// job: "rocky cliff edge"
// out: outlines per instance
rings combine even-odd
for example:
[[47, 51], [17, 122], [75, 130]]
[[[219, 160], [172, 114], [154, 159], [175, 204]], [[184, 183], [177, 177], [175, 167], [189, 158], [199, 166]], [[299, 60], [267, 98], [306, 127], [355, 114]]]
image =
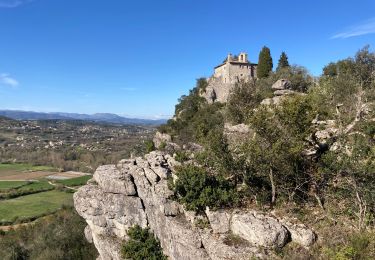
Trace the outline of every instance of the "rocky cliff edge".
[[316, 236], [314, 232], [303, 224], [297, 224], [255, 211], [242, 209], [212, 211], [207, 208], [204, 216], [198, 216], [193, 212], [187, 211], [179, 204], [172, 200], [173, 192], [168, 189], [167, 181], [168, 177], [174, 177], [173, 170], [178, 163], [169, 155], [159, 152], [151, 152], [143, 158], [121, 160], [117, 165], [107, 165], [99, 167], [91, 180], [74, 194], [74, 204], [77, 211], [86, 221], [88, 225], [85, 230], [86, 239], [94, 243], [100, 255], [100, 260], [121, 259], [121, 243], [127, 239], [127, 230], [132, 226], [137, 224], [142, 227], [149, 226], [160, 241], [165, 254], [171, 259], [248, 259], [252, 257], [263, 258], [268, 258], [273, 254], [271, 249], [283, 247], [288, 242], [293, 241], [307, 247], [314, 243]]

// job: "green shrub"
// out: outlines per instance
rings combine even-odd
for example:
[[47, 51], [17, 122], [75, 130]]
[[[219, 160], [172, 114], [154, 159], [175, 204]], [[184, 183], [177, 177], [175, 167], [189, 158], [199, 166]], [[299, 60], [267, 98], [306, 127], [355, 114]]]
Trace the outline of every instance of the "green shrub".
[[326, 247], [322, 250], [324, 255], [330, 259], [339, 260], [347, 260], [374, 259], [375, 253], [374, 247], [373, 236], [366, 232], [359, 234], [349, 235], [349, 240], [345, 244], [341, 244], [335, 247]]
[[34, 182], [28, 181], [27, 183], [23, 185], [13, 189], [8, 190], [4, 193], [0, 193], [0, 200], [4, 199], [8, 199], [15, 198], [23, 196], [42, 192], [49, 191], [55, 189], [55, 187], [47, 182], [48, 181], [40, 181]]
[[174, 119], [168, 120], [167, 124], [160, 126], [159, 131], [170, 134], [177, 143], [199, 142], [203, 141], [211, 130], [223, 126], [223, 117], [220, 111], [223, 105], [219, 103], [209, 105], [199, 93], [204, 90], [207, 85], [206, 79], [198, 79], [197, 82], [196, 87], [189, 91], [189, 95], [183, 95], [178, 101], [178, 103], [175, 108], [175, 114]]
[[241, 160], [235, 159], [232, 153], [229, 148], [229, 144], [227, 138], [223, 133], [223, 129], [217, 129], [210, 131], [204, 143], [205, 147], [204, 151], [197, 154], [196, 159], [199, 164], [210, 170], [218, 175], [224, 176], [225, 178], [229, 178], [234, 181], [234, 184], [240, 183], [243, 179], [242, 177], [243, 171], [247, 171], [243, 167], [244, 165]]
[[149, 153], [155, 150], [155, 146], [152, 140], [146, 140], [144, 144], [145, 144], [146, 149], [146, 153]]
[[88, 180], [90, 180], [92, 177], [92, 175], [84, 175], [79, 177], [68, 179], [55, 181], [58, 183], [62, 184], [66, 186], [81, 186], [86, 184]]
[[189, 160], [189, 156], [187, 152], [185, 151], [178, 151], [177, 150], [176, 155], [175, 157], [176, 161], [180, 162], [184, 162], [188, 160]]
[[242, 146], [241, 150], [244, 157], [245, 164], [248, 164], [248, 169], [245, 173], [245, 180], [250, 187], [257, 187], [259, 191], [270, 190], [271, 204], [275, 203], [277, 197], [288, 198], [289, 200], [300, 199], [304, 199], [307, 193], [308, 186], [301, 183], [308, 183], [309, 178], [307, 168], [308, 165], [303, 158], [302, 153], [304, 148], [305, 140], [309, 135], [311, 131], [310, 124], [315, 115], [313, 108], [310, 106], [305, 97], [294, 97], [287, 100], [279, 106], [272, 109], [261, 107], [256, 111], [250, 119], [252, 129], [258, 134], [253, 138], [245, 141]]
[[208, 219], [205, 218], [203, 219], [198, 218], [200, 219], [196, 219], [194, 223], [194, 226], [199, 228], [201, 229], [210, 228], [210, 224], [208, 220]]
[[301, 92], [306, 92], [313, 84], [313, 77], [308, 73], [307, 69], [301, 66], [298, 66], [294, 65], [292, 66], [280, 69], [276, 74], [279, 79], [284, 78], [288, 79], [291, 83], [290, 89]]
[[207, 171], [199, 167], [191, 165], [185, 165], [187, 166], [182, 166], [177, 169], [177, 173], [178, 178], [174, 184], [173, 188], [179, 202], [184, 204], [188, 210], [192, 210], [200, 212], [204, 211], [207, 206], [214, 208], [219, 208], [229, 206], [235, 206], [238, 202], [238, 195], [235, 190], [234, 186], [223, 178], [207, 174]]
[[167, 258], [163, 253], [160, 243], [155, 237], [153, 233], [148, 229], [150, 228], [142, 229], [140, 226], [136, 225], [129, 229], [127, 233], [130, 239], [124, 243], [122, 247], [122, 256], [124, 259], [141, 260], [166, 260]]
[[160, 150], [164, 150], [165, 149], [167, 145], [166, 142], [161, 142], [161, 143], [158, 148]]
[[231, 92], [228, 101], [226, 105], [226, 115], [229, 121], [235, 124], [238, 124], [246, 122], [248, 118], [252, 113], [253, 109], [260, 104], [263, 99], [271, 96], [267, 88], [260, 88], [256, 82], [251, 82], [247, 83], [238, 84]]

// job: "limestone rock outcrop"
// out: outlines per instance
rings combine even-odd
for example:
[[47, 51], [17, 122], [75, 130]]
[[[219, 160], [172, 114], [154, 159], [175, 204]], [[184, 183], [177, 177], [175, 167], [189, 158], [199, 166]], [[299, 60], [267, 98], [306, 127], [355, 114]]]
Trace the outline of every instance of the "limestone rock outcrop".
[[280, 79], [278, 80], [273, 84], [271, 88], [274, 90], [282, 90], [289, 89], [291, 85], [291, 82], [289, 80], [285, 79]]
[[291, 240], [305, 247], [308, 247], [312, 245], [316, 242], [317, 238], [316, 234], [310, 229], [305, 225], [300, 223], [301, 224], [295, 224], [289, 221], [284, 220], [280, 220], [283, 225], [287, 228], [290, 233], [290, 236]]
[[166, 133], [162, 133], [158, 131], [157, 131], [153, 139], [153, 142], [156, 149], [160, 149], [166, 151], [167, 151], [172, 154], [174, 151], [179, 150], [182, 148], [176, 143], [172, 141], [172, 136]]
[[274, 92], [273, 93], [274, 96], [271, 98], [267, 98], [263, 100], [262, 100], [261, 104], [264, 105], [280, 105], [288, 96], [293, 95], [304, 95], [306, 94], [300, 92], [294, 91], [290, 89], [291, 85], [290, 81], [286, 79], [279, 79], [273, 84], [271, 88]]
[[160, 133], [162, 132], [157, 131], [154, 136], [153, 140], [155, 147], [159, 147], [164, 143], [168, 143], [172, 142], [172, 139], [170, 135], [165, 133]]
[[[88, 184], [80, 188], [74, 195], [74, 204], [77, 211], [86, 221], [88, 225], [85, 231], [85, 237], [94, 243], [100, 255], [99, 260], [114, 260], [121, 259], [121, 244], [128, 239], [127, 230], [136, 224], [142, 227], [149, 227], [159, 239], [164, 252], [171, 259], [249, 259], [253, 257], [267, 259], [274, 253], [266, 248], [282, 247], [288, 240], [292, 233], [292, 239], [307, 245], [305, 232], [294, 228], [290, 230], [277, 219], [260, 213], [237, 210], [223, 210], [213, 211], [208, 208], [203, 216], [185, 210], [183, 206], [172, 199], [173, 193], [168, 187], [168, 178], [174, 176], [172, 166], [176, 163], [172, 156], [158, 151], [149, 153], [143, 158], [121, 160], [117, 165], [109, 165], [99, 167]], [[197, 220], [206, 220], [210, 224], [206, 227], [196, 227]], [[230, 238], [235, 234], [245, 243], [233, 244]]]
[[117, 194], [122, 194], [130, 196], [136, 195], [136, 191], [131, 175], [124, 175], [117, 169], [115, 165], [104, 165], [106, 166], [101, 166], [97, 168], [96, 172], [94, 174], [94, 178], [104, 192], [112, 193]]
[[205, 89], [201, 91], [200, 95], [205, 98], [208, 103], [211, 104], [215, 102], [219, 102], [223, 103], [227, 102], [231, 91], [232, 91], [235, 86], [235, 84], [231, 83], [224, 83], [218, 78], [212, 77], [207, 80], [208, 85]]
[[207, 207], [205, 211], [207, 217], [209, 221], [211, 227], [214, 233], [225, 233], [229, 232], [230, 228], [230, 219], [231, 215], [227, 212], [223, 210], [213, 211], [212, 211]]
[[243, 143], [246, 139], [255, 137], [255, 131], [248, 126], [250, 125], [242, 124], [233, 125], [225, 122], [224, 127], [224, 135], [226, 136], [229, 146], [230, 150], [235, 150], [238, 146], [239, 144]]
[[233, 233], [239, 236], [253, 244], [261, 246], [268, 248], [280, 248], [284, 246], [287, 242], [289, 238], [288, 230], [277, 220], [273, 218], [254, 212], [241, 212], [232, 216], [231, 225], [231, 229]]
[[339, 129], [335, 120], [325, 120], [321, 121], [316, 118], [312, 122], [312, 126], [314, 130], [307, 140], [308, 141], [307, 146], [304, 151], [304, 155], [313, 157], [320, 154], [328, 149], [333, 151], [338, 148], [339, 144], [336, 142], [337, 136], [339, 132]]

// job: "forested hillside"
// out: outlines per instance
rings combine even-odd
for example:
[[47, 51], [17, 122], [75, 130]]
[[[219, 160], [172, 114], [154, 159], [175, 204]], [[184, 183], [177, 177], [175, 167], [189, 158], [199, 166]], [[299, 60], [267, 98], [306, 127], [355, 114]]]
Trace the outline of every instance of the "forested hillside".
[[318, 78], [309, 75], [305, 68], [298, 66], [290, 66], [284, 52], [281, 57], [276, 71], [269, 71], [261, 78], [249, 83], [239, 83], [231, 94], [227, 103], [208, 104], [200, 94], [207, 85], [206, 79], [199, 79], [189, 94], [180, 98], [175, 110], [175, 117], [159, 128], [163, 140], [158, 148], [173, 154], [183, 164], [177, 170], [178, 179], [169, 183], [175, 194], [175, 199], [190, 209], [202, 213], [207, 206], [214, 208], [257, 208], [281, 216], [296, 218], [314, 228], [319, 235], [319, 242], [310, 250], [290, 244], [278, 253], [286, 259], [303, 255], [307, 257], [341, 259], [371, 259], [375, 257], [374, 240], [375, 192], [375, 54], [365, 47], [351, 57], [328, 64]]

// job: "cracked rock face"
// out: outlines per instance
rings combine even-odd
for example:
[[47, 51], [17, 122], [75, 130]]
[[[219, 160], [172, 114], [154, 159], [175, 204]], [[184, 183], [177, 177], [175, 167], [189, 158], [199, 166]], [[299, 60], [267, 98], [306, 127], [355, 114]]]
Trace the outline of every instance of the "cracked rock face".
[[[207, 208], [206, 213], [210, 225], [203, 229], [196, 227], [195, 223], [197, 219], [203, 217], [187, 211], [179, 204], [171, 199], [173, 192], [168, 189], [167, 180], [172, 175], [173, 165], [177, 165], [172, 157], [161, 152], [152, 152], [143, 158], [121, 160], [117, 165], [109, 165], [99, 167], [91, 180], [74, 194], [74, 204], [77, 211], [86, 221], [88, 225], [85, 230], [86, 237], [95, 244], [102, 260], [114, 260], [121, 259], [121, 244], [128, 239], [127, 230], [136, 224], [142, 227], [149, 227], [159, 239], [164, 252], [170, 259], [190, 259], [194, 260], [207, 259], [250, 259], [251, 257], [268, 258], [270, 254], [264, 248], [282, 247], [290, 237], [290, 233], [287, 228], [274, 218], [252, 212], [211, 211]], [[310, 243], [309, 232], [302, 228], [291, 234], [298, 240], [307, 240], [306, 245]], [[247, 242], [237, 245], [230, 244], [228, 238], [234, 234]], [[259, 246], [265, 247], [260, 250]]]

